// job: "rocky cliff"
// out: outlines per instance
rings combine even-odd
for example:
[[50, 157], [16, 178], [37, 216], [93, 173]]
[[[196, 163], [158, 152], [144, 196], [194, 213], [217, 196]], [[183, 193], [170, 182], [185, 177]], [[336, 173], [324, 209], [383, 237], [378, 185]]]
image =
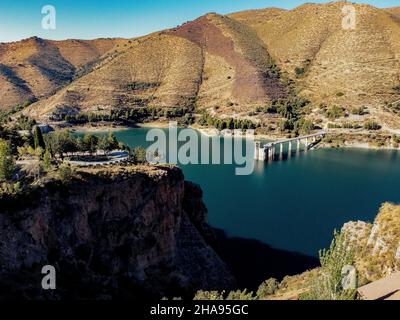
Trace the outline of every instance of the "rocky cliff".
[[[400, 271], [400, 205], [389, 203], [384, 203], [381, 207], [376, 217], [373, 222], [357, 221], [351, 221], [344, 224], [341, 231], [349, 242], [354, 253], [354, 265], [357, 271], [357, 286], [360, 287], [364, 285], [384, 278]], [[259, 299], [297, 300], [303, 294], [309, 291], [312, 286], [315, 286], [316, 281], [320, 275], [320, 268], [315, 268], [294, 276], [287, 276], [272, 290], [266, 290], [259, 295]], [[341, 259], [338, 254], [334, 260], [338, 261]], [[271, 283], [271, 279], [264, 283], [264, 286]], [[383, 288], [384, 293], [387, 288]]]
[[360, 277], [359, 282], [362, 284], [377, 280], [389, 275], [394, 272], [400, 271], [400, 206], [389, 203], [384, 203], [380, 209], [379, 213], [372, 224], [362, 221], [355, 221], [347, 223], [343, 226], [342, 230], [348, 233], [353, 244], [356, 250], [356, 266]]
[[[207, 211], [202, 201], [202, 192], [198, 186], [184, 181], [183, 173], [177, 168], [164, 166], [127, 166], [110, 169], [80, 169], [67, 184], [50, 180], [19, 199], [0, 199], [0, 293], [3, 298], [12, 297], [34, 299], [40, 298], [103, 299], [126, 299], [142, 297], [161, 297], [165, 295], [189, 295], [199, 289], [227, 289], [232, 287], [234, 281], [225, 264], [207, 243], [212, 232], [206, 223]], [[48, 264], [53, 265], [57, 272], [57, 289], [44, 291], [41, 287], [42, 267]]]

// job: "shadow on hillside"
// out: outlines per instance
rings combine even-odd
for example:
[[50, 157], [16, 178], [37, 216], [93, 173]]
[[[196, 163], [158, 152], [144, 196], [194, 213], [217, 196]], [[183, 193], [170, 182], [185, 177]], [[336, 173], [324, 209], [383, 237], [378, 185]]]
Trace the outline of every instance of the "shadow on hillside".
[[216, 236], [216, 245], [213, 246], [215, 250], [228, 266], [236, 279], [239, 288], [242, 289], [246, 288], [255, 291], [262, 282], [271, 277], [281, 280], [287, 275], [294, 275], [319, 266], [319, 260], [315, 257], [309, 256], [302, 254], [273, 248], [259, 240], [236, 237], [230, 237], [222, 230], [218, 229], [214, 229]]

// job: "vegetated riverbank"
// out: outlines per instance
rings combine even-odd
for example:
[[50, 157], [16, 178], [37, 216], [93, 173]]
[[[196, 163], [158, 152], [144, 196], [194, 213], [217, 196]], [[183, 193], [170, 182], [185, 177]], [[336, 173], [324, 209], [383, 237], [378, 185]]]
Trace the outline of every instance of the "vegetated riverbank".
[[99, 122], [80, 124], [74, 124], [60, 123], [58, 122], [49, 124], [51, 127], [56, 130], [68, 129], [74, 132], [78, 131], [81, 132], [98, 132], [115, 131], [119, 131], [128, 130], [136, 128], [168, 128], [169, 125], [168, 122], [158, 122], [158, 121], [142, 123], [128, 123], [130, 124], [124, 123], [125, 124], [119, 123], [111, 123], [106, 121], [104, 122]]
[[352, 132], [348, 133], [334, 132], [329, 132], [329, 134], [325, 137], [319, 147], [333, 147], [352, 148], [356, 148], [378, 150], [400, 150], [400, 136], [391, 133], [385, 132], [374, 133], [364, 132]]
[[[355, 148], [377, 150], [400, 150], [400, 136], [390, 132], [351, 131], [347, 132], [327, 129], [328, 133], [317, 147], [320, 148]], [[87, 132], [96, 132], [119, 131], [128, 130], [138, 128], [160, 128], [164, 129], [169, 127], [169, 122], [163, 121], [155, 121], [140, 123], [124, 123], [116, 122], [112, 123], [106, 121], [102, 122], [98, 122], [82, 124], [70, 124], [57, 122], [49, 124], [55, 129], [67, 129], [72, 131]], [[197, 130], [202, 134], [209, 137], [220, 136], [224, 136], [224, 132], [213, 127], [206, 127], [195, 124], [188, 126], [178, 126], [182, 128], [188, 127]], [[260, 133], [255, 130], [255, 139], [258, 140], [274, 141], [294, 136], [292, 134], [283, 132], [270, 134]], [[245, 131], [242, 132], [238, 137], [245, 137]]]

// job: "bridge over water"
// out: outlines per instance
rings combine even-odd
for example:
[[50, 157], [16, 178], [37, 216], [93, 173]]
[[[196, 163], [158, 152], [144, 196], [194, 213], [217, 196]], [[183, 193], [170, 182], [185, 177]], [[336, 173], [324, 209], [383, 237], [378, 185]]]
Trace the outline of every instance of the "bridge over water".
[[269, 160], [273, 160], [277, 150], [279, 150], [280, 159], [282, 158], [284, 145], [287, 144], [288, 146], [288, 156], [290, 156], [293, 148], [293, 144], [295, 144], [296, 152], [299, 152], [301, 149], [301, 142], [304, 146], [304, 151], [314, 147], [327, 133], [326, 131], [320, 131], [317, 133], [311, 134], [297, 137], [293, 138], [284, 139], [264, 144], [260, 142], [256, 142], [254, 156], [256, 160], [264, 161]]

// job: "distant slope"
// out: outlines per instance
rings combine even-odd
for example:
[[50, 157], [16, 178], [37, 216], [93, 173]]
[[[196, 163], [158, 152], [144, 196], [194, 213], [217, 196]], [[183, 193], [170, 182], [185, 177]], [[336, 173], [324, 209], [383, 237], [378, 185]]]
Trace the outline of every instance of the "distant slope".
[[52, 96], [31, 106], [30, 114], [35, 117], [39, 117], [53, 113], [87, 113], [91, 112], [102, 113], [108, 113], [114, 109], [132, 107], [153, 106], [157, 107], [168, 106], [187, 106], [192, 104], [200, 83], [202, 62], [200, 49], [187, 40], [158, 33], [146, 37], [130, 41], [127, 46], [120, 46], [102, 58], [101, 62], [95, 65], [92, 71], [73, 82]]
[[400, 19], [400, 7], [392, 7], [390, 8], [386, 8], [385, 10], [391, 14], [394, 18]]
[[246, 106], [253, 108], [255, 104], [262, 104], [286, 95], [286, 88], [280, 83], [278, 73], [263, 43], [252, 30], [229, 18], [214, 14], [210, 14], [171, 30], [164, 31], [130, 41], [128, 45], [117, 47], [114, 51], [103, 57], [101, 62], [94, 67], [93, 71], [70, 84], [53, 96], [33, 105], [30, 109], [31, 116], [39, 117], [55, 112], [70, 112], [74, 113], [87, 112], [108, 112], [113, 109], [124, 107], [141, 107], [198, 108], [222, 107], [221, 112], [232, 113], [246, 111]]
[[203, 49], [204, 61], [204, 66], [202, 82], [199, 92], [198, 102], [200, 107], [209, 107], [218, 106], [220, 112], [230, 113], [235, 111], [235, 105], [238, 112], [243, 107], [258, 104], [262, 104], [286, 96], [286, 90], [279, 80], [279, 75], [271, 58], [263, 43], [252, 30], [230, 18], [214, 14], [210, 13], [169, 33], [187, 39]]
[[39, 99], [53, 93], [59, 88], [71, 82], [79, 69], [99, 58], [103, 54], [112, 48], [119, 40], [109, 39], [102, 39], [91, 41], [76, 40], [56, 41], [45, 40], [35, 37], [16, 42], [0, 44], [0, 109], [10, 107], [30, 99], [38, 98]]
[[[325, 4], [306, 4], [289, 11], [273, 8], [232, 13], [227, 16], [209, 14], [175, 28], [154, 33], [144, 37], [128, 40], [119, 39], [86, 41], [72, 40], [57, 42], [33, 38], [13, 44], [0, 44], [0, 106], [7, 107], [34, 97], [39, 98], [26, 112], [35, 117], [47, 117], [54, 113], [107, 113], [128, 108], [145, 108], [207, 111], [212, 115], [220, 117], [251, 118], [254, 122], [272, 126], [280, 133], [279, 123], [284, 118], [263, 111], [270, 102], [295, 93], [311, 102], [301, 116], [326, 129], [332, 121], [350, 128], [361, 129], [366, 121], [373, 120], [391, 132], [400, 132], [400, 8], [379, 9], [369, 5], [356, 4], [356, 30], [342, 29], [343, 7], [349, 2], [332, 2]], [[326, 111], [337, 106], [345, 109], [337, 118], [332, 119]]]
[[266, 8], [262, 9], [249, 10], [228, 14], [227, 16], [238, 21], [239, 22], [251, 27], [256, 27], [281, 14], [287, 10], [279, 8]]
[[356, 30], [343, 30], [342, 25], [344, 1], [326, 4], [305, 4], [293, 10], [284, 12], [262, 23], [252, 26], [282, 69], [288, 73], [292, 78], [296, 79], [295, 68], [303, 68], [304, 73], [297, 82], [304, 95], [317, 103], [321, 102], [344, 105], [375, 105], [400, 99], [399, 94], [395, 94], [393, 87], [400, 84], [400, 24], [392, 17], [398, 14], [398, 8], [383, 10], [367, 5], [355, 5], [357, 16], [357, 25]]

